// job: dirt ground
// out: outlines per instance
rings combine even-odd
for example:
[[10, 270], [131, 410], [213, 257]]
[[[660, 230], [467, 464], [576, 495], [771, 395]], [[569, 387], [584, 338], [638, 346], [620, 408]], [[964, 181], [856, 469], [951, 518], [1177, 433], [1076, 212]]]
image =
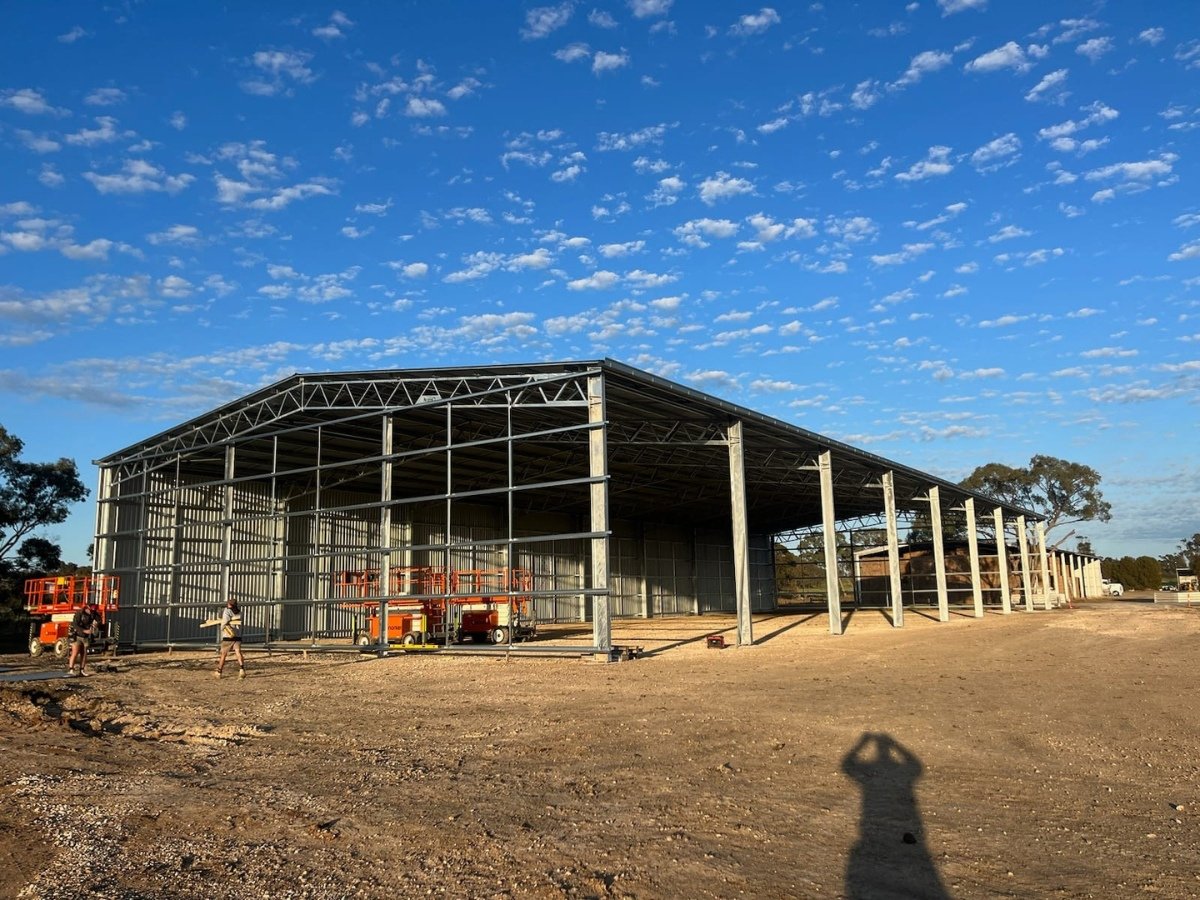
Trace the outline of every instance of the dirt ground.
[[[212, 652], [138, 654], [98, 662], [95, 678], [0, 683], [0, 896], [141, 898], [542, 897], [1195, 897], [1200, 895], [1200, 691], [1200, 610], [1114, 602], [972, 620], [958, 613], [945, 625], [910, 610], [904, 630], [892, 630], [878, 613], [855, 613], [844, 637], [829, 637], [823, 615], [756, 617], [754, 648], [709, 649], [704, 634], [734, 627], [731, 618], [669, 619], [615, 625], [615, 642], [645, 647], [643, 658], [610, 665], [576, 657], [505, 657], [249, 654], [247, 680], [212, 679]], [[3, 657], [7, 671], [48, 668], [47, 659]]]

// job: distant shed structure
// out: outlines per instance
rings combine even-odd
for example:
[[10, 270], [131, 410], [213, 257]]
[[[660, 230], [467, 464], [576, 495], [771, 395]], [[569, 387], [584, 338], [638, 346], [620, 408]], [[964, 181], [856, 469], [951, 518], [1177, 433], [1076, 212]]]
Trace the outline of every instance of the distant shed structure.
[[[198, 627], [233, 592], [246, 606], [246, 640], [328, 642], [352, 638], [359, 626], [341, 588], [348, 573], [373, 572], [372, 598], [387, 604], [411, 594], [413, 570], [530, 572], [529, 595], [540, 620], [591, 622], [595, 652], [611, 651], [611, 617], [736, 612], [738, 643], [752, 643], [751, 612], [776, 609], [774, 549], [816, 529], [822, 533], [830, 632], [842, 632], [842, 579], [854, 563], [837, 541], [837, 532], [867, 525], [888, 533], [888, 597], [895, 625], [902, 624], [904, 601], [899, 579], [899, 528], [918, 513], [941, 535], [944, 515], [959, 518], [972, 536], [989, 521], [994, 535], [1016, 531], [1027, 608], [1069, 593], [1070, 565], [1061, 554], [1047, 554], [1038, 517], [921, 472], [610, 359], [589, 361], [295, 375], [100, 459], [95, 559], [97, 571], [122, 578], [121, 640], [135, 645], [184, 644], [209, 639]], [[944, 547], [934, 540], [934, 605], [944, 621], [949, 609]], [[447, 579], [436, 590], [451, 600], [455, 589]]]

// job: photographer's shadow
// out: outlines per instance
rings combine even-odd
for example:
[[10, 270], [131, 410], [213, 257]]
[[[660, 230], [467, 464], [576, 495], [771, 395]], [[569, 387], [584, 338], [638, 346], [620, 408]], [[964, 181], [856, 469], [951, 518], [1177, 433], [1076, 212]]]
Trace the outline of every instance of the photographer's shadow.
[[854, 900], [876, 900], [880, 898], [921, 898], [925, 900], [949, 900], [949, 895], [930, 856], [915, 794], [915, 784], [924, 771], [920, 759], [888, 734], [866, 732], [842, 760], [842, 771], [859, 784], [863, 796], [858, 840], [851, 851], [847, 866], [845, 896]]

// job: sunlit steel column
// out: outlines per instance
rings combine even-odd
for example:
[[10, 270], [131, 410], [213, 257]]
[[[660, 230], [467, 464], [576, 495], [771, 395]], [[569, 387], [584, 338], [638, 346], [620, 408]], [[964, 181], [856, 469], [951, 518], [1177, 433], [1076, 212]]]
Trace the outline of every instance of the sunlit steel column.
[[1049, 567], [1046, 543], [1046, 531], [1044, 521], [1038, 521], [1037, 526], [1037, 536], [1043, 594], [1043, 603], [1044, 609], [1049, 610], [1053, 607], [1050, 588]]
[[928, 497], [930, 508], [930, 515], [935, 566], [935, 572], [939, 622], [949, 622], [948, 597], [948, 590], [946, 573], [944, 540], [940, 500], [940, 490], [936, 485], [930, 487]]
[[608, 653], [612, 649], [611, 627], [611, 600], [609, 592], [609, 512], [606, 432], [607, 426], [604, 379], [602, 375], [588, 376], [589, 472], [592, 481], [590, 488], [591, 555], [593, 602], [593, 637], [595, 650]]
[[898, 530], [894, 478], [892, 470], [882, 474], [883, 495], [886, 519], [889, 581], [892, 605], [892, 627], [902, 627], [904, 612], [899, 554]]
[[980, 618], [984, 616], [977, 528], [975, 505], [974, 498], [966, 498], [964, 505], [967, 522], [967, 529], [974, 616]]
[[730, 490], [733, 552], [733, 569], [737, 618], [737, 637], [736, 642], [738, 646], [751, 646], [753, 642], [749, 569], [748, 535], [742, 422], [736, 421], [728, 426], [726, 430], [730, 476]]
[[830, 451], [824, 451], [819, 455], [818, 463], [821, 497], [828, 612], [830, 634], [841, 635], [843, 631], [840, 597], [840, 581], [838, 574], [835, 515], [831, 455]]
[[231, 580], [231, 569], [234, 487], [236, 452], [234, 445], [230, 444], [225, 447], [224, 478], [223, 492], [224, 496], [222, 531], [222, 542], [220, 578], [221, 605], [230, 597]]
[[1002, 508], [996, 507], [993, 514], [994, 518], [998, 571], [1003, 614], [1011, 614], [1011, 603], [1004, 518]]
[[380, 602], [378, 651], [381, 655], [386, 652], [388, 641], [387, 623], [388, 617], [389, 598], [392, 592], [391, 581], [391, 557], [393, 466], [392, 456], [393, 452], [394, 423], [391, 414], [383, 413], [381, 425], [381, 451], [383, 458], [381, 465], [380, 499], [381, 503], [380, 516], [380, 576], [379, 580]]
[[1034, 611], [1032, 592], [1031, 564], [1025, 515], [1016, 516], [1016, 524], [1021, 565], [1022, 588], [1024, 603], [1026, 611]]

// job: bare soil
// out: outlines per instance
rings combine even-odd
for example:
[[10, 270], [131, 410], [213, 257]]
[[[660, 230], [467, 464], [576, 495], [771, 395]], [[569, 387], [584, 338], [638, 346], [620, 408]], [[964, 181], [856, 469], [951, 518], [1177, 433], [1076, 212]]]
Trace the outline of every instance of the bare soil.
[[[878, 613], [856, 613], [843, 637], [828, 636], [824, 617], [805, 613], [756, 618], [754, 648], [709, 649], [703, 636], [734, 627], [729, 617], [617, 623], [616, 642], [646, 648], [643, 658], [611, 665], [574, 657], [471, 658], [451, 655], [249, 654], [247, 680], [212, 678], [212, 652], [142, 654], [97, 661], [95, 678], [0, 683], [0, 896], [148, 898], [533, 897], [1195, 897], [1200, 894], [1200, 691], [1200, 610], [1116, 602], [939, 623], [910, 610], [904, 630], [892, 629]], [[5, 656], [0, 665], [45, 670], [50, 661]]]

